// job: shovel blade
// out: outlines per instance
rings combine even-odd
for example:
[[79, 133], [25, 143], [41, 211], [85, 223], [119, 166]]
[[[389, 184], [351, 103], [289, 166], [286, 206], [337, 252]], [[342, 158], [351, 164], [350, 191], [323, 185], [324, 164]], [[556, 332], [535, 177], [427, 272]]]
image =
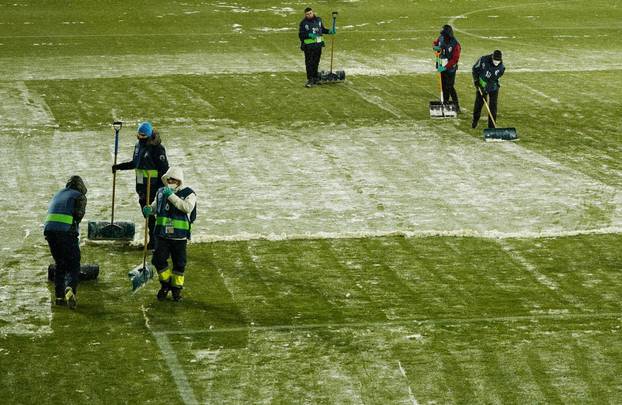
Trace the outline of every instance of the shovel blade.
[[320, 71], [318, 75], [318, 84], [324, 84], [337, 83], [345, 81], [345, 71], [336, 71], [332, 72]]
[[514, 141], [518, 140], [518, 136], [516, 128], [484, 128], [484, 141]]
[[[79, 281], [97, 280], [99, 273], [99, 264], [84, 264], [80, 266], [79, 279]], [[56, 264], [50, 264], [48, 267], [48, 281], [52, 282], [55, 280], [56, 268]]]
[[429, 105], [430, 117], [433, 118], [457, 118], [457, 107], [454, 102], [450, 102], [442, 103], [439, 101], [430, 101]]
[[131, 285], [132, 291], [135, 291], [145, 285], [148, 281], [154, 277], [155, 271], [152, 265], [148, 264], [144, 266], [142, 264], [137, 266], [133, 269], [128, 272], [128, 277], [130, 281]]
[[88, 226], [88, 239], [93, 240], [133, 240], [135, 232], [135, 227], [134, 223], [128, 222], [114, 222], [114, 223], [98, 221], [89, 221]]

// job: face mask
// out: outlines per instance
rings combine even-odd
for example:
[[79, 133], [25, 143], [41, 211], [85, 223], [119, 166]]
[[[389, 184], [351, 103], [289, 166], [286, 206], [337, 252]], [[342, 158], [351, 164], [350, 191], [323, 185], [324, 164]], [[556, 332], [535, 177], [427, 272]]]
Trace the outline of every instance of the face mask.
[[178, 187], [178, 185], [175, 181], [175, 183], [168, 183], [167, 181], [167, 187], [171, 188], [174, 191], [176, 191]]
[[493, 59], [493, 64], [494, 66], [498, 66], [501, 62], [502, 61], [494, 60]]

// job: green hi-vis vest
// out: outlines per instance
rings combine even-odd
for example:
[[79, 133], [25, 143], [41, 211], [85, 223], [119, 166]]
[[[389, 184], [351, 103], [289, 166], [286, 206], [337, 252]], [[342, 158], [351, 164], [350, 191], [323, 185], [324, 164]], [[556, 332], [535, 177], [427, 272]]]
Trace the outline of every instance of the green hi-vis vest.
[[[157, 193], [156, 197], [157, 201], [155, 235], [165, 238], [172, 239], [191, 239], [191, 226], [196, 217], [196, 204], [191, 214], [187, 214], [180, 210], [171, 203], [164, 196], [161, 188]], [[184, 199], [195, 192], [191, 189], [187, 187], [174, 194], [183, 199]]]
[[82, 194], [76, 190], [68, 188], [64, 188], [54, 195], [54, 196], [48, 207], [48, 213], [45, 222], [44, 231], [66, 232], [70, 231], [74, 222], [73, 213], [75, 206], [76, 199]]
[[305, 45], [306, 44], [321, 43], [325, 42], [324, 41], [322, 36], [319, 36], [315, 38], [308, 38], [303, 41]]
[[158, 170], [156, 169], [135, 169], [136, 173], [136, 180], [137, 184], [147, 185], [146, 184], [147, 180], [150, 176], [151, 180], [152, 185], [153, 184], [158, 181]]

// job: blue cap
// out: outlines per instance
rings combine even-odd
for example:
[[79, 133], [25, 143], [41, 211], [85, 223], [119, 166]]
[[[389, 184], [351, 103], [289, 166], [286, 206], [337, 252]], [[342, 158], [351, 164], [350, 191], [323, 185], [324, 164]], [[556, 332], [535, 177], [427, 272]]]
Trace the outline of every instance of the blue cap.
[[138, 128], [138, 133], [144, 135], [148, 137], [152, 137], [153, 131], [152, 124], [149, 122], [142, 122]]

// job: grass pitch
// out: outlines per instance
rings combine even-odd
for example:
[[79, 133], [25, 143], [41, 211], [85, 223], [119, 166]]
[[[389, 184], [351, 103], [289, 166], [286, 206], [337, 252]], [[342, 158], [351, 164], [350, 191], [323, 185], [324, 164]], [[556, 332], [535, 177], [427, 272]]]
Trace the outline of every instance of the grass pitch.
[[[489, 2], [485, 5], [460, 0], [443, 5], [425, 1], [322, 1], [312, 5], [328, 23], [331, 10], [339, 10], [334, 66], [347, 72], [347, 83], [306, 89], [296, 30], [306, 4], [287, 0], [279, 2], [43, 2], [0, 3], [0, 154], [7, 192], [1, 195], [0, 316], [0, 395], [11, 403], [337, 403], [341, 404], [432, 403], [618, 403], [622, 393], [621, 293], [622, 157], [619, 117], [622, 9], [616, 1]], [[181, 165], [199, 197], [199, 215], [189, 252], [185, 302], [156, 302], [156, 282], [131, 296], [125, 273], [143, 259], [137, 246], [84, 243], [82, 263], [100, 263], [100, 280], [80, 285], [78, 311], [52, 307], [44, 270], [51, 259], [40, 230], [48, 201], [70, 174], [82, 174], [89, 188], [86, 221], [108, 218], [113, 118], [123, 120], [120, 159], [130, 159], [135, 124], [149, 118], [161, 129], [171, 163]], [[499, 125], [517, 127], [521, 140], [513, 144], [485, 144], [469, 122], [474, 97], [469, 70], [477, 56], [502, 48], [507, 69], [499, 98]], [[452, 24], [464, 49], [456, 86], [466, 114], [451, 122], [428, 119], [427, 103], [438, 98], [430, 45], [444, 23]], [[117, 177], [117, 219], [143, 223], [134, 197], [132, 175]], [[321, 67], [328, 69], [330, 40]]]

